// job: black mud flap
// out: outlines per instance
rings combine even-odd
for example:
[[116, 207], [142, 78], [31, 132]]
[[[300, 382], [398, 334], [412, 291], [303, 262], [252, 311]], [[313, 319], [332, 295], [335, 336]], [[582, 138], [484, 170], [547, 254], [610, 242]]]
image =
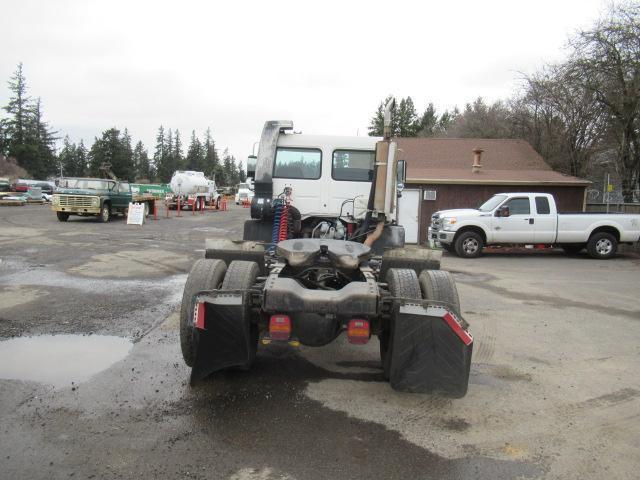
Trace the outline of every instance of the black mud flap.
[[198, 297], [198, 301], [205, 301], [205, 320], [204, 329], [197, 329], [198, 335], [195, 361], [192, 369], [190, 381], [192, 385], [216, 371], [232, 367], [247, 367], [251, 362], [250, 336], [250, 323], [247, 317], [245, 305], [246, 292], [212, 291]]
[[463, 398], [467, 392], [473, 344], [472, 336], [459, 324], [467, 325], [465, 321], [459, 321], [457, 314], [441, 306], [426, 301], [421, 304], [413, 304], [406, 302], [395, 302], [394, 311], [390, 368], [390, 383], [392, 388], [400, 391], [420, 393], [439, 393], [456, 398]]

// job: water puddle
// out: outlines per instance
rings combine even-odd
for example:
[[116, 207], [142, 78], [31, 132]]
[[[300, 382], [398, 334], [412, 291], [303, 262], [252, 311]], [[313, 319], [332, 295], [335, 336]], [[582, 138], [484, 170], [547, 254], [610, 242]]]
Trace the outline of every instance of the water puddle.
[[58, 387], [69, 386], [85, 381], [128, 355], [133, 345], [129, 339], [114, 336], [92, 335], [44, 335], [32, 337], [21, 337], [0, 341], [0, 378], [40, 382]]

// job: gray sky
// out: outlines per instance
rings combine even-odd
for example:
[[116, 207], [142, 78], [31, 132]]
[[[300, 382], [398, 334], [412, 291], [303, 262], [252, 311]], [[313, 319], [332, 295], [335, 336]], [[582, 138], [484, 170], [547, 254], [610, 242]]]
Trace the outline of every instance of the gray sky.
[[208, 125], [221, 152], [226, 147], [238, 158], [244, 159], [258, 139], [265, 119], [292, 119], [297, 130], [316, 134], [366, 135], [369, 120], [380, 100], [388, 94], [411, 96], [420, 112], [431, 100], [439, 110], [461, 106], [481, 95], [490, 101], [509, 97], [516, 88], [519, 72], [532, 73], [544, 63], [563, 59], [568, 35], [598, 19], [606, 4], [600, 0], [474, 1], [299, 1], [295, 2], [261, 1], [60, 1], [0, 0], [2, 43], [0, 49], [0, 103], [5, 106], [8, 94], [5, 82], [22, 60], [31, 96], [42, 96], [45, 118], [58, 131], [90, 145], [95, 135], [112, 126], [127, 127], [135, 140], [142, 140], [152, 156], [158, 125], [180, 130], [186, 147], [193, 128], [200, 137]]

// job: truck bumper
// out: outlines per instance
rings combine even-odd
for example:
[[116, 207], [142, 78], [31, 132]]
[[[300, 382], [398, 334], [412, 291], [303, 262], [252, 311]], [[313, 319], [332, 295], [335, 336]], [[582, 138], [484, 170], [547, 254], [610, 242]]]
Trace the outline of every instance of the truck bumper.
[[438, 243], [452, 244], [456, 233], [455, 231], [434, 230], [430, 227], [428, 230], [428, 238], [435, 241], [440, 242]]
[[56, 205], [57, 206], [52, 206], [52, 211], [57, 212], [65, 212], [71, 214], [77, 214], [81, 213], [86, 214], [93, 214], [97, 215], [100, 214], [100, 207], [88, 207], [66, 206], [64, 207]]

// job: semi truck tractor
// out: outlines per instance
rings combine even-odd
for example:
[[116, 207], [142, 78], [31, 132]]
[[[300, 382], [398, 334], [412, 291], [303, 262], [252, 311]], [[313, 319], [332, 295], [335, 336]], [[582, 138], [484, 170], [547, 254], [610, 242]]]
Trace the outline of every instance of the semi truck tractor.
[[439, 270], [441, 251], [404, 246], [404, 228], [397, 223], [397, 207], [404, 180], [404, 163], [390, 134], [391, 102], [385, 108], [384, 138], [323, 136], [294, 134], [292, 121], [267, 121], [263, 128], [255, 170], [255, 194], [251, 204], [251, 219], [245, 222], [243, 240], [207, 239], [205, 258], [196, 261], [188, 277], [183, 294], [180, 317], [180, 339], [184, 360], [191, 368], [192, 385], [217, 370], [251, 368], [259, 345], [282, 344], [323, 347], [344, 334], [350, 344], [363, 345], [378, 337], [381, 373], [396, 391], [439, 393], [459, 398], [467, 393], [473, 338], [461, 313], [457, 290], [451, 273]]
[[209, 204], [213, 203], [215, 207], [219, 209], [221, 204], [222, 196], [217, 190], [215, 181], [210, 179], [206, 178], [204, 172], [194, 171], [175, 171], [170, 182], [171, 193], [167, 194], [165, 198], [165, 203], [169, 209], [177, 209], [179, 204], [181, 209], [192, 209], [201, 210], [205, 204]]

